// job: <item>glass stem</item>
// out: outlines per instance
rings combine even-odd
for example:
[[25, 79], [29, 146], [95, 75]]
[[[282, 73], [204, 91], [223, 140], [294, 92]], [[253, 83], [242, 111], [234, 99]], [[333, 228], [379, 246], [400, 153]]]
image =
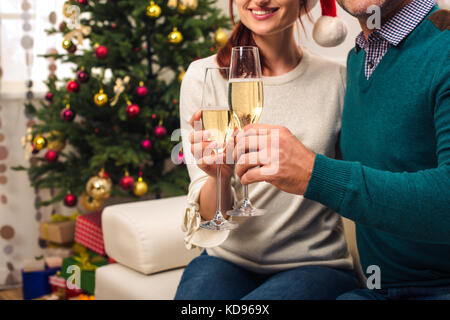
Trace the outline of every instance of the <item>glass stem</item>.
[[221, 169], [220, 164], [217, 164], [217, 194], [216, 199], [217, 197], [216, 214], [221, 212]]
[[245, 185], [244, 188], [244, 202], [247, 203], [248, 201], [248, 185]]

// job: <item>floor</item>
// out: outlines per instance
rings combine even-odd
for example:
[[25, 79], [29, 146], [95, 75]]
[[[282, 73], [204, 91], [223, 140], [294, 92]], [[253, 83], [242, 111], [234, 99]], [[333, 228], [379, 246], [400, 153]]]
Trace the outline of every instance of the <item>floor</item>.
[[1, 290], [0, 293], [0, 300], [22, 300], [22, 289], [20, 286], [19, 288], [6, 290]]

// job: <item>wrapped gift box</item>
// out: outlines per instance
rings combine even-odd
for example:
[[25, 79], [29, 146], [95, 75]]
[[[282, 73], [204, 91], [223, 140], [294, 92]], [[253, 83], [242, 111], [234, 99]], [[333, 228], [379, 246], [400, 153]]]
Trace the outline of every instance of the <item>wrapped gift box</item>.
[[74, 269], [69, 269], [70, 266], [78, 266], [81, 273], [80, 276], [80, 286], [82, 290], [90, 294], [94, 294], [95, 288], [95, 268], [108, 264], [108, 260], [105, 258], [98, 255], [93, 255], [85, 254], [78, 257], [77, 256], [64, 259], [63, 261], [63, 265], [61, 269], [61, 276], [66, 279], [70, 278], [68, 277], [75, 276], [70, 279], [75, 279], [76, 275], [74, 275]]
[[79, 295], [84, 293], [84, 291], [80, 288], [78, 288], [68, 289], [66, 279], [60, 276], [60, 273], [58, 273], [54, 275], [49, 277], [49, 284], [50, 282], [52, 292], [57, 294], [58, 296], [62, 296], [65, 298], [70, 299], [70, 298], [79, 296]]
[[105, 255], [104, 243], [101, 223], [101, 219], [102, 211], [98, 211], [82, 215], [77, 218], [75, 232], [75, 241], [91, 250], [100, 255]]
[[57, 272], [60, 268], [47, 268], [41, 271], [27, 272], [22, 271], [22, 281], [23, 299], [28, 300], [40, 297], [51, 293], [51, 287], [49, 281], [49, 277]]
[[71, 220], [66, 221], [46, 222], [42, 222], [40, 225], [40, 238], [54, 243], [61, 244], [71, 243], [74, 239], [75, 227], [75, 221]]

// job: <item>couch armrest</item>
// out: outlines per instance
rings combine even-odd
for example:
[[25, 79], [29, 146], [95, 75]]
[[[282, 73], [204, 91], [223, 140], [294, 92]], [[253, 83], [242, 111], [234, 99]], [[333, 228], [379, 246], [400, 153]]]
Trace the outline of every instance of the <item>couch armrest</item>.
[[200, 254], [200, 250], [186, 250], [184, 243], [184, 235], [181, 230], [182, 218], [186, 205], [186, 196], [129, 203], [110, 206], [105, 208], [102, 215], [102, 224], [106, 253], [112, 258], [121, 264], [145, 274], [149, 274], [185, 266], [194, 258]]

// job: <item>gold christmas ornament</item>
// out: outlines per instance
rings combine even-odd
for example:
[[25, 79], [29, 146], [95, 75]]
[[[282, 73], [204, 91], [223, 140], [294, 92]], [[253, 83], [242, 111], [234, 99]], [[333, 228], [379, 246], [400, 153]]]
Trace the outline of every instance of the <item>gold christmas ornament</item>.
[[171, 43], [176, 44], [180, 43], [183, 39], [183, 37], [181, 33], [180, 33], [176, 27], [174, 27], [172, 31], [168, 36], [168, 41]]
[[168, 0], [167, 7], [171, 9], [176, 9], [176, 8], [178, 4], [178, 0]]
[[62, 47], [66, 50], [68, 50], [72, 48], [73, 44], [73, 42], [71, 40], [65, 39], [62, 42]]
[[177, 11], [182, 14], [183, 14], [196, 10], [198, 6], [198, 0], [179, 0], [178, 2]]
[[146, 182], [145, 181], [144, 182], [142, 177], [139, 177], [137, 182], [135, 183], [134, 190], [133, 190], [135, 195], [137, 196], [141, 196], [145, 195], [148, 191], [148, 186]]
[[95, 94], [94, 99], [95, 104], [100, 107], [104, 106], [108, 101], [108, 96], [104, 93], [102, 89], [98, 92], [100, 93]]
[[185, 75], [185, 71], [184, 70], [180, 72], [178, 76], [178, 81], [181, 85], [181, 83]]
[[61, 132], [54, 130], [52, 132], [44, 135], [48, 142], [47, 145], [47, 149], [52, 149], [56, 151], [61, 151], [65, 148], [66, 144], [65, 141], [61, 140], [60, 138]]
[[228, 40], [228, 36], [227, 35], [222, 28], [220, 28], [215, 32], [214, 37], [215, 42], [221, 46], [225, 45]]
[[146, 10], [146, 14], [148, 17], [156, 19], [157, 18], [161, 15], [161, 10], [160, 6], [156, 5], [154, 1], [150, 1], [150, 3]]
[[84, 209], [90, 212], [92, 211], [96, 211], [100, 210], [103, 206], [104, 204], [104, 200], [100, 199], [98, 200], [91, 197], [85, 192], [83, 192], [83, 193], [80, 197], [80, 203]]
[[66, 144], [64, 141], [60, 141], [54, 140], [56, 141], [49, 141], [48, 144], [48, 149], [51, 149], [59, 152], [63, 150], [65, 148]]
[[41, 150], [46, 147], [47, 143], [47, 141], [43, 136], [39, 135], [35, 137], [33, 141], [33, 144], [37, 150]]
[[88, 195], [97, 200], [103, 200], [107, 198], [109, 198], [111, 189], [112, 187], [112, 183], [110, 179], [108, 178], [101, 177], [97, 176], [94, 176], [89, 179], [86, 186], [86, 191]]

